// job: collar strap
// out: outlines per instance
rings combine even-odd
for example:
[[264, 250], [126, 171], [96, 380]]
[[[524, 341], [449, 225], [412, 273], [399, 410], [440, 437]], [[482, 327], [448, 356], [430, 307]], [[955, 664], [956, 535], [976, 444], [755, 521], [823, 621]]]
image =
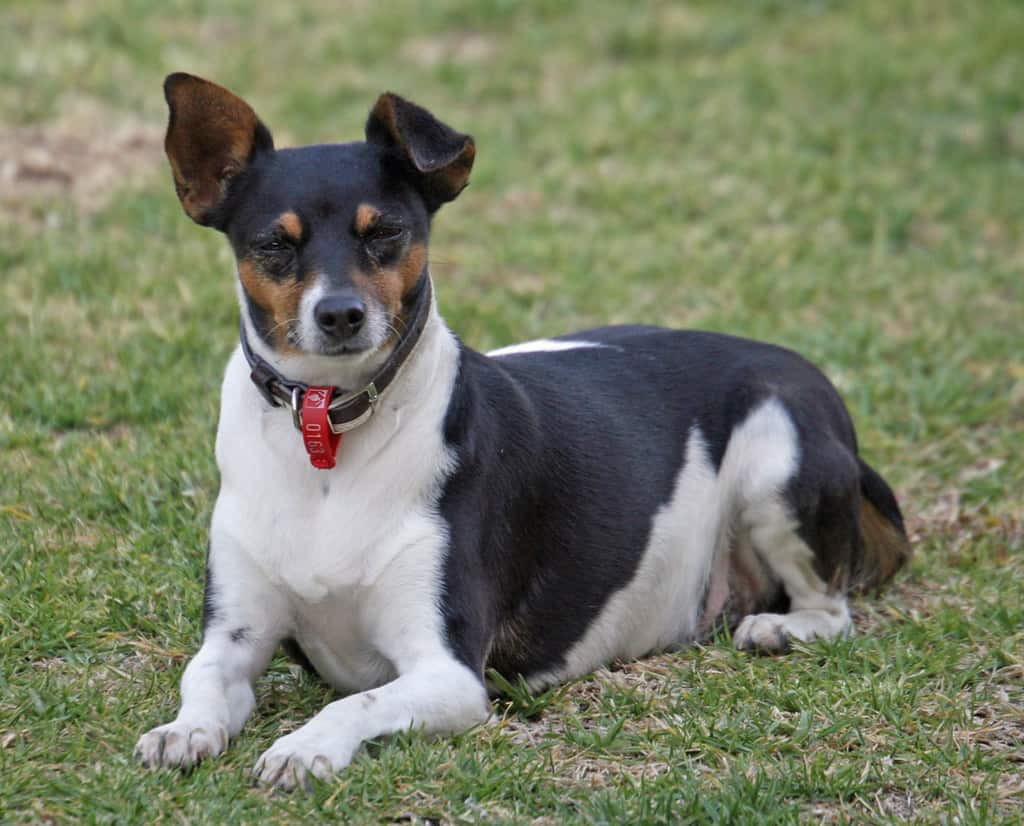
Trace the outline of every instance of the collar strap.
[[[355, 393], [334, 387], [327, 415], [331, 431], [336, 434], [348, 431], [363, 423], [372, 415], [379, 397], [393, 381], [416, 346], [426, 325], [430, 311], [432, 293], [430, 275], [425, 275], [414, 299], [414, 313], [412, 323], [402, 336], [383, 365], [364, 388]], [[257, 389], [272, 407], [287, 405], [291, 410], [296, 428], [302, 430], [301, 413], [306, 392], [310, 388], [307, 384], [287, 379], [251, 348], [243, 321], [240, 326], [240, 342], [243, 353], [251, 369], [250, 376]]]

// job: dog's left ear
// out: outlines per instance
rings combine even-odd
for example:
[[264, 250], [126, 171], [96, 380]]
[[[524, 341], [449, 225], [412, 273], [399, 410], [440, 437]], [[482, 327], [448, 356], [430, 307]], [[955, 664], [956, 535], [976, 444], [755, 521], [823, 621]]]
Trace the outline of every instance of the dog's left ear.
[[436, 119], [429, 111], [392, 93], [385, 93], [380, 96], [370, 114], [365, 129], [367, 142], [395, 150], [411, 165], [414, 181], [427, 201], [428, 208], [433, 211], [454, 198], [467, 186], [475, 155], [475, 144], [471, 136], [457, 132]]

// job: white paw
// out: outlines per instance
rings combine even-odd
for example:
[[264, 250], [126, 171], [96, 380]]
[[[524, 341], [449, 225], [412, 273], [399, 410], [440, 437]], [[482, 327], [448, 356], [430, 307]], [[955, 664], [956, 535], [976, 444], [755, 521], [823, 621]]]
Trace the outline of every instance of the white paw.
[[756, 650], [769, 653], [781, 653], [787, 651], [790, 646], [790, 633], [786, 626], [786, 619], [784, 615], [768, 613], [747, 615], [741, 622], [733, 634], [733, 641], [736, 648], [742, 650]]
[[134, 756], [147, 767], [171, 767], [190, 768], [200, 762], [203, 758], [219, 754], [226, 749], [228, 742], [228, 734], [223, 726], [216, 724], [190, 724], [186, 722], [176, 721], [153, 729], [142, 736], [135, 747]]
[[307, 790], [311, 787], [310, 774], [322, 780], [328, 780], [352, 761], [359, 744], [351, 747], [345, 746], [343, 737], [339, 738], [336, 733], [330, 738], [318, 736], [300, 729], [290, 734], [280, 738], [259, 758], [253, 770], [253, 774], [259, 783], [287, 790], [291, 790], [300, 786]]

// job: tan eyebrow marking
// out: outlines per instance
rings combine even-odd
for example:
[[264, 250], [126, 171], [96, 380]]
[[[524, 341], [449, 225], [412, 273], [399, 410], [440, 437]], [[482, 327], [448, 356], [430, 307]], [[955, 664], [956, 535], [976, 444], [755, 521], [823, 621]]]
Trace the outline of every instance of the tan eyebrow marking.
[[357, 208], [355, 216], [355, 229], [358, 235], [362, 235], [369, 231], [377, 222], [381, 216], [380, 210], [369, 204], [363, 203]]
[[291, 211], [288, 211], [281, 214], [277, 220], [277, 224], [286, 235], [291, 239], [295, 241], [301, 240], [302, 234], [302, 223], [297, 214]]

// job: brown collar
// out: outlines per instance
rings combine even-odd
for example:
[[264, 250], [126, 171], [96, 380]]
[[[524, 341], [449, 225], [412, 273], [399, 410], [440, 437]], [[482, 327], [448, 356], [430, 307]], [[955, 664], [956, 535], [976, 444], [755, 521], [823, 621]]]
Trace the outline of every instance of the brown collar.
[[[383, 365], [364, 388], [355, 393], [335, 387], [328, 413], [332, 432], [341, 433], [353, 429], [370, 418], [380, 395], [385, 392], [417, 345], [429, 317], [432, 293], [430, 277], [425, 274], [415, 297], [412, 323], [399, 340]], [[291, 409], [296, 428], [302, 430], [301, 414], [303, 399], [309, 385], [287, 379], [256, 353], [250, 347], [243, 320], [240, 329], [240, 345], [251, 370], [250, 377], [263, 397], [274, 407], [286, 405]]]

